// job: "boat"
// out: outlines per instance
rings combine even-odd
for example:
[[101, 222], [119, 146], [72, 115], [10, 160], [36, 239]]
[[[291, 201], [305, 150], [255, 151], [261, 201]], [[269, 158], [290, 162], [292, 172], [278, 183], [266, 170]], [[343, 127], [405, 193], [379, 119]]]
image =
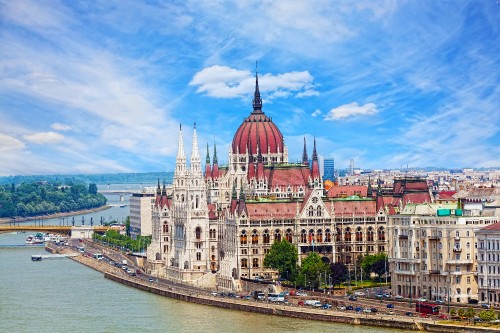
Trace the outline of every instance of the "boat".
[[126, 205], [127, 204], [120, 204], [120, 208], [124, 208]]
[[42, 260], [42, 256], [40, 255], [32, 255], [31, 258], [32, 261], [40, 261]]
[[34, 237], [33, 235], [29, 235], [26, 239], [26, 244], [34, 244], [34, 240], [33, 242]]

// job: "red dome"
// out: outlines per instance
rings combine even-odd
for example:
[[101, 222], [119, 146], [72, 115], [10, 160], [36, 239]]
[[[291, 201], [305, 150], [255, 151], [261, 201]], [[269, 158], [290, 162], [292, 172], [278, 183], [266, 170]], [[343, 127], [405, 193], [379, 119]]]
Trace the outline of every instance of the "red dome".
[[247, 153], [247, 148], [249, 153], [256, 155], [259, 150], [261, 154], [278, 153], [278, 148], [280, 153], [283, 153], [284, 145], [283, 137], [277, 126], [273, 123], [271, 119], [264, 114], [261, 110], [254, 110], [249, 117], [246, 118], [240, 126], [234, 136], [232, 144], [232, 151], [235, 155], [238, 151], [240, 155]]

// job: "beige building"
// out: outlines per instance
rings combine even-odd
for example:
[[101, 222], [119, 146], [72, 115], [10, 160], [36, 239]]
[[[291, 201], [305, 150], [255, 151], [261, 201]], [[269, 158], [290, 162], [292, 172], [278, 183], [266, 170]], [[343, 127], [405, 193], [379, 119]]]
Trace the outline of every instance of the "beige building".
[[479, 301], [485, 303], [496, 304], [500, 303], [500, 223], [495, 223], [483, 228], [476, 233], [477, 237], [477, 259], [478, 267], [477, 271], [478, 275], [478, 291]]
[[469, 299], [477, 299], [478, 286], [477, 281], [475, 232], [484, 226], [496, 222], [496, 218], [489, 216], [463, 216], [463, 211], [450, 206], [431, 204], [408, 204], [398, 215], [389, 215], [389, 259], [393, 293], [410, 298], [423, 298], [461, 303], [467, 303]]
[[155, 203], [155, 187], [146, 187], [142, 189], [141, 193], [133, 193], [129, 200], [130, 208], [130, 231], [132, 238], [136, 239], [138, 235], [143, 236], [152, 236], [152, 215], [153, 207]]

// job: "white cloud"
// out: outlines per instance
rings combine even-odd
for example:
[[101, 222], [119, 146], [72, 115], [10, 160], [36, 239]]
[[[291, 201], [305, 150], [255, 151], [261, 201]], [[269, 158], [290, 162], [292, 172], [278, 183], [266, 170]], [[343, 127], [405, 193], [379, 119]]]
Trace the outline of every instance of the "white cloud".
[[[196, 92], [203, 93], [209, 96], [219, 98], [224, 98], [241, 97], [254, 91], [255, 83], [255, 79], [254, 74], [246, 70], [239, 70], [224, 66], [215, 65], [210, 67], [205, 68], [201, 71], [195, 74], [189, 85], [198, 87]], [[296, 93], [296, 97], [302, 97], [311, 96], [319, 94], [314, 88], [313, 82], [314, 78], [307, 70], [302, 72], [292, 72], [275, 75], [269, 74], [259, 74], [259, 86], [262, 94], [266, 95], [270, 99], [274, 98], [287, 97]]]
[[312, 117], [316, 117], [322, 114], [321, 110], [320, 109], [316, 109], [311, 115]]
[[354, 116], [365, 115], [374, 115], [378, 113], [378, 109], [374, 103], [369, 103], [360, 106], [357, 102], [353, 102], [348, 104], [342, 105], [336, 108], [331, 109], [328, 114], [324, 118], [324, 120], [338, 120]]
[[56, 123], [51, 124], [51, 128], [58, 131], [68, 131], [74, 128], [73, 127], [73, 126], [61, 123], [56, 122]]
[[[25, 148], [25, 144], [21, 141], [13, 137], [3, 133], [0, 133], [0, 152], [4, 153], [5, 152], [19, 151]], [[3, 155], [2, 160], [4, 157]]]
[[54, 132], [38, 132], [40, 133], [36, 133], [28, 135], [24, 135], [23, 138], [33, 143], [38, 144], [52, 144], [60, 142], [60, 141], [64, 140], [64, 136], [62, 134]]

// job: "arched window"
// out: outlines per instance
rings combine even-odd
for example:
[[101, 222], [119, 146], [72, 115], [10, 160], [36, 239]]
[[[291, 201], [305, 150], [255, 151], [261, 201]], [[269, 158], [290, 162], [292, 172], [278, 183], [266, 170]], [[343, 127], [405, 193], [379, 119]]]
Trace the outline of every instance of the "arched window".
[[325, 242], [331, 242], [331, 233], [330, 229], [326, 229], [325, 232]]
[[281, 234], [279, 229], [276, 229], [275, 232], [274, 237], [275, 239], [274, 238], [275, 243], [277, 241], [281, 241]]
[[189, 269], [189, 263], [190, 262], [186, 261], [184, 263], [184, 269]]
[[285, 234], [286, 240], [290, 243], [292, 243], [293, 239], [293, 233], [291, 229], [287, 229], [286, 232], [286, 236]]
[[322, 216], [322, 210], [321, 206], [318, 206], [317, 209], [317, 216]]
[[252, 244], [258, 244], [258, 235], [257, 230], [254, 229], [252, 233], [252, 237], [251, 240]]
[[201, 234], [202, 230], [201, 227], [197, 227], [195, 230], [196, 241], [197, 240], [201, 240]]
[[367, 241], [372, 242], [374, 241], [374, 235], [373, 228], [371, 227], [368, 228], [367, 237]]
[[263, 237], [263, 242], [264, 244], [268, 244], [270, 243], [270, 239], [269, 230], [265, 229], [267, 230], [264, 230]]
[[342, 233], [340, 229], [341, 228], [336, 228], [336, 242], [340, 242], [341, 241]]
[[246, 245], [247, 243], [247, 235], [245, 230], [242, 230], [240, 237], [240, 244], [242, 245]]
[[317, 230], [316, 238], [316, 242], [318, 243], [322, 243], [323, 238], [322, 235], [322, 230], [320, 229]]
[[351, 231], [349, 227], [347, 228], [346, 229], [344, 233], [344, 241], [349, 242], [351, 241]]
[[199, 207], [199, 198], [200, 197], [196, 196], [195, 203], [195, 208], [198, 209]]
[[378, 230], [378, 240], [381, 241], [385, 241], [385, 232], [384, 227], [380, 227]]
[[309, 231], [308, 239], [309, 243], [312, 243], [314, 240], [314, 231], [315, 230], [311, 229]]
[[199, 261], [201, 260], [201, 253], [197, 252], [196, 255], [196, 260]]
[[301, 243], [307, 243], [307, 234], [305, 229], [302, 229], [301, 234]]
[[242, 258], [244, 259], [241, 259], [241, 266], [242, 268], [246, 268], [248, 267], [248, 263], [246, 258]]
[[314, 210], [312, 206], [311, 205], [308, 209], [308, 216], [310, 217], [314, 216]]
[[259, 259], [257, 258], [253, 258], [252, 261], [252, 267], [254, 268], [258, 268], [259, 266]]
[[358, 242], [362, 242], [363, 240], [363, 236], [362, 232], [361, 227], [357, 227], [356, 234], [356, 241]]

